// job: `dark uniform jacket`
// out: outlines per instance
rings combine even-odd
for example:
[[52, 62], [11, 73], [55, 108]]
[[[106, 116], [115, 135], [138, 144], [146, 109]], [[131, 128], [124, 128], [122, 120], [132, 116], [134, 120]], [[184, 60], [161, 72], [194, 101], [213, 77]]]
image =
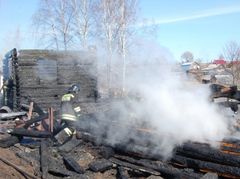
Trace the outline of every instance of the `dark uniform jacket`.
[[63, 121], [70, 121], [75, 122], [77, 119], [77, 113], [75, 113], [81, 111], [79, 110], [80, 111], [75, 111], [73, 105], [73, 103], [74, 95], [70, 93], [63, 95], [61, 101], [61, 117]]

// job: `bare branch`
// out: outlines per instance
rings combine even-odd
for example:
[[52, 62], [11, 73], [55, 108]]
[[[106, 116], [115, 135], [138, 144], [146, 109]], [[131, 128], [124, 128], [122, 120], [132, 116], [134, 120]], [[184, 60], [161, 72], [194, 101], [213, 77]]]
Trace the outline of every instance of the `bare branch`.
[[[73, 35], [71, 31], [72, 30], [71, 26], [73, 17], [73, 13], [70, 8], [67, 0], [44, 0], [40, 2], [40, 3], [38, 11], [35, 14], [33, 18], [33, 23], [36, 28], [37, 32], [41, 35], [41, 40], [48, 42], [50, 42], [51, 46], [53, 43], [56, 49], [60, 49], [62, 48], [66, 50], [71, 44], [73, 37], [72, 38]], [[46, 43], [48, 47], [50, 45]]]
[[233, 85], [238, 84], [239, 84], [240, 80], [240, 48], [240, 44], [234, 41], [230, 41], [232, 42], [227, 43], [223, 49], [225, 59], [230, 61], [230, 65], [231, 73], [233, 80]]

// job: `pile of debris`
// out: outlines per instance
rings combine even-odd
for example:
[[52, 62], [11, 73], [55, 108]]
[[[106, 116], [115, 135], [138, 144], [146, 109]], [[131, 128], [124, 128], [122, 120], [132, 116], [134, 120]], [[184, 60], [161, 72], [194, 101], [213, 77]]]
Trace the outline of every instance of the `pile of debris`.
[[[6, 108], [1, 111], [0, 117], [1, 121], [0, 126], [1, 131], [0, 150], [0, 160], [1, 178], [9, 178], [13, 177], [24, 178], [122, 178], [205, 178], [210, 175], [214, 178], [220, 177], [225, 178], [240, 178], [240, 141], [235, 139], [229, 139], [219, 143], [220, 149], [213, 148], [207, 144], [189, 142], [181, 146], [176, 147], [172, 157], [167, 160], [163, 158], [160, 154], [136, 150], [136, 145], [147, 147], [151, 152], [152, 143], [142, 145], [139, 141], [132, 140], [127, 143], [121, 143], [113, 145], [104, 140], [104, 136], [96, 136], [93, 132], [98, 125], [89, 125], [90, 130], [85, 125], [80, 125], [77, 134], [61, 145], [56, 142], [56, 132], [58, 120], [57, 119], [57, 113], [51, 108], [46, 112], [40, 109], [36, 103], [30, 103], [30, 105], [25, 107], [28, 111], [18, 112], [11, 112]], [[88, 124], [100, 120], [97, 114], [83, 114], [81, 121], [88, 120]], [[151, 129], [147, 130], [135, 128], [136, 132], [145, 135], [153, 135]], [[107, 122], [109, 126], [114, 125], [110, 120], [101, 122]]]

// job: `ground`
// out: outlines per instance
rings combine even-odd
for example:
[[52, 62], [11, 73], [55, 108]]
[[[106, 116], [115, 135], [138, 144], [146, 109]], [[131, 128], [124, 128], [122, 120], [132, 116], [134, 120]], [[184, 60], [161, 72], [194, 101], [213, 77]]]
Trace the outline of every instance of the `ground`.
[[[11, 149], [6, 149], [0, 148], [0, 156], [9, 162], [13, 163], [14, 164], [26, 172], [30, 174], [34, 175], [35, 172], [33, 166], [32, 168], [31, 164], [21, 159], [15, 155], [15, 151], [14, 151]], [[12, 167], [1, 161], [0, 162], [0, 178], [3, 179], [7, 178], [8, 179], [14, 179], [18, 178], [21, 179], [25, 179], [25, 177], [20, 173]]]

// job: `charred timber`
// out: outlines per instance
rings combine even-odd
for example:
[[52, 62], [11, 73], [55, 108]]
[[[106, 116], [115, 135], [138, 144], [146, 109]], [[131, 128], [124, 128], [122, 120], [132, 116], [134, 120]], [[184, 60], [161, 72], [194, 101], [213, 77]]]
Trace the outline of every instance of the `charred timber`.
[[76, 147], [81, 144], [81, 141], [75, 138], [72, 138], [72, 139], [59, 147], [58, 148], [59, 151], [62, 152], [66, 153], [70, 152]]
[[40, 167], [42, 174], [42, 179], [47, 179], [48, 177], [49, 163], [48, 159], [49, 161], [49, 155], [48, 151], [49, 149], [48, 142], [46, 140], [42, 140], [40, 146]]
[[4, 120], [13, 119], [17, 117], [26, 115], [26, 112], [13, 112], [9, 113], [0, 113], [0, 120]]
[[[95, 136], [87, 132], [82, 132], [80, 138], [84, 140], [85, 141], [93, 143], [95, 145], [104, 145], [105, 147], [109, 147], [114, 149], [115, 150], [110, 153], [105, 153], [104, 156], [106, 159], [113, 154], [111, 153], [115, 151], [121, 154], [125, 154], [131, 156], [150, 159], [162, 159], [162, 156], [158, 154], [152, 154], [149, 148], [150, 147], [144, 147], [129, 143], [121, 144], [115, 144], [114, 146], [109, 143], [101, 138]], [[106, 151], [101, 151], [103, 152], [108, 152]], [[147, 150], [149, 152], [146, 152]], [[145, 152], [143, 152], [144, 150]], [[107, 156], [108, 154], [109, 156]]]
[[233, 138], [229, 138], [231, 139], [225, 139], [222, 141], [222, 145], [234, 145], [240, 147], [240, 140]]
[[14, 130], [10, 132], [12, 135], [21, 136], [27, 137], [42, 138], [48, 138], [52, 136], [52, 134], [50, 132], [44, 131], [28, 130], [24, 128], [15, 128]]
[[[187, 155], [193, 158], [197, 158], [200, 160], [199, 167], [203, 167], [201, 168], [219, 172], [222, 168], [229, 175], [238, 176], [238, 171], [235, 170], [239, 165], [239, 158], [228, 154], [225, 154], [218, 150], [212, 148], [207, 145], [203, 144], [198, 144], [190, 143], [185, 145], [181, 148], [177, 148], [177, 153], [184, 156]], [[202, 175], [193, 173], [189, 173], [173, 167], [173, 166], [167, 164], [159, 161], [158, 162], [154, 162], [150, 160], [142, 159], [138, 160], [128, 157], [114, 155], [114, 157], [123, 161], [137, 165], [145, 166], [146, 168], [150, 168], [161, 173], [164, 177], [172, 177], [176, 178], [180, 177], [197, 178]], [[148, 154], [145, 154], [145, 152], [137, 151], [132, 147], [127, 147], [123, 145], [115, 145], [114, 148], [115, 152], [122, 154], [143, 158], [144, 157], [154, 159], [161, 159], [161, 156]], [[97, 138], [87, 132], [85, 136], [83, 132], [82, 139], [96, 143]], [[100, 142], [104, 145], [109, 145], [108, 143], [104, 143], [104, 141]], [[195, 168], [190, 165], [188, 165], [189, 168]], [[207, 164], [205, 166], [204, 163], [206, 160]]]
[[179, 147], [176, 151], [176, 155], [177, 154], [188, 157], [201, 160], [206, 161], [227, 165], [238, 167], [240, 166], [240, 158], [239, 156], [235, 156], [221, 152], [221, 151], [212, 148], [207, 145], [192, 143], [186, 143], [188, 144], [184, 144], [180, 149]]
[[6, 138], [0, 140], [0, 147], [5, 148], [7, 148], [16, 144], [17, 143], [19, 143], [22, 138], [23, 137], [12, 136], [10, 136]]
[[95, 172], [103, 172], [112, 168], [113, 166], [113, 164], [107, 160], [105, 159], [100, 159], [102, 160], [93, 161], [93, 162], [89, 164], [89, 169]]
[[221, 151], [225, 152], [234, 153], [237, 155], [237, 154], [240, 155], [240, 148], [233, 147], [227, 146], [222, 146], [220, 147]]
[[50, 166], [49, 165], [48, 172], [48, 177], [51, 178], [64, 178], [79, 179], [88, 179], [88, 177], [87, 177], [83, 174], [79, 174], [75, 172], [70, 171], [57, 164], [55, 164]]
[[39, 122], [47, 118], [48, 118], [48, 114], [44, 114], [42, 115], [37, 117], [29, 120], [27, 121], [26, 122], [24, 126], [25, 129], [29, 128], [31, 125], [37, 122]]
[[190, 171], [186, 171], [175, 168], [169, 164], [165, 163], [166, 162], [148, 160], [146, 159], [135, 159], [130, 157], [119, 155], [114, 155], [114, 158], [130, 163], [137, 165], [139, 165], [156, 171], [161, 173], [162, 176], [168, 178], [199, 178], [203, 175], [201, 174], [195, 173]]
[[82, 174], [85, 172], [83, 167], [82, 167], [71, 157], [67, 156], [63, 156], [64, 163], [66, 166], [66, 168], [77, 173]]
[[157, 160], [163, 160], [163, 156], [157, 153], [153, 153], [151, 150], [151, 147], [147, 147], [138, 145], [133, 143], [129, 143], [125, 144], [116, 144], [114, 147], [114, 151], [118, 152], [120, 154], [124, 154], [129, 156], [133, 156], [146, 159]]
[[202, 170], [201, 169], [206, 170], [213, 171], [211, 172], [216, 172], [220, 175], [222, 176], [235, 177], [240, 177], [240, 168], [231, 166], [222, 165], [210, 162], [203, 161], [195, 159], [185, 157], [177, 155], [176, 155], [172, 158], [172, 162], [175, 162], [182, 165], [183, 166], [188, 168], [192, 168], [198, 171]]
[[[116, 158], [110, 158], [109, 160], [113, 163], [121, 167], [117, 167], [119, 168], [122, 167], [120, 166], [125, 167], [129, 169], [141, 171], [141, 172], [146, 173], [157, 176], [160, 176], [161, 174], [161, 173], [154, 170], [150, 168], [145, 167], [137, 165], [124, 161], [122, 161]], [[125, 175], [123, 174], [124, 172], [120, 170], [121, 171], [119, 171], [121, 175]]]

